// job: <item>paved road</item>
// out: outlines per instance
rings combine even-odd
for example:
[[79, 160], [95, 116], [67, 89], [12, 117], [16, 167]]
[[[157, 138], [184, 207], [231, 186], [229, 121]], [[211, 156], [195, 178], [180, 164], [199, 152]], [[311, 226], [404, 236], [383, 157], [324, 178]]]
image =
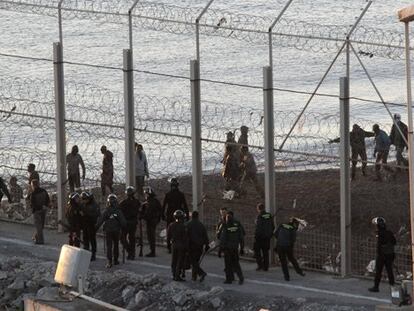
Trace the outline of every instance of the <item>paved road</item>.
[[[237, 294], [283, 296], [293, 298], [323, 299], [330, 303], [349, 305], [353, 304], [368, 307], [373, 310], [375, 305], [390, 302], [388, 284], [382, 283], [380, 293], [371, 293], [366, 290], [372, 285], [372, 281], [363, 280], [354, 278], [344, 279], [321, 273], [307, 272], [305, 277], [297, 276], [292, 270], [290, 283], [284, 281], [280, 268], [276, 267], [267, 272], [256, 272], [254, 262], [242, 262], [242, 268], [245, 274], [245, 284], [241, 286], [237, 284], [231, 285], [224, 285], [223, 260], [213, 256], [207, 256], [203, 264], [208, 276], [205, 282], [211, 286], [218, 285]], [[31, 240], [33, 230], [32, 226], [11, 223], [0, 221], [0, 254], [8, 256], [33, 257], [40, 259], [58, 261], [60, 246], [67, 241], [67, 234], [58, 233], [50, 230], [45, 230], [46, 245], [34, 245]], [[160, 247], [156, 258], [139, 258], [134, 261], [128, 261], [116, 268], [123, 269], [141, 274], [154, 272], [165, 278], [170, 278], [170, 258], [165, 249]], [[98, 260], [91, 263], [90, 268], [98, 270], [105, 269], [105, 258], [103, 252], [102, 238], [98, 240]]]

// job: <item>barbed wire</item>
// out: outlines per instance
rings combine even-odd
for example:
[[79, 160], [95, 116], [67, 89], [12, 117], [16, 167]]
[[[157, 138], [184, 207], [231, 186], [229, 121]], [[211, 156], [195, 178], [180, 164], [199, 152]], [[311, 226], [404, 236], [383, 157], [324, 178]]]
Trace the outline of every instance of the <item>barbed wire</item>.
[[[338, 50], [344, 40], [349, 26], [325, 25], [281, 18], [273, 31], [274, 39], [273, 46], [292, 48], [308, 51], [325, 53]], [[255, 44], [268, 44], [268, 29], [274, 20], [270, 17], [234, 13], [223, 10], [209, 9], [200, 22], [200, 33], [209, 36], [215, 36], [235, 39]], [[133, 14], [133, 25], [140, 28], [177, 34], [191, 35], [195, 34], [195, 20], [200, 12], [200, 8], [183, 7], [158, 3], [139, 2]], [[403, 57], [404, 38], [402, 33], [388, 31], [359, 25], [351, 39], [357, 49], [363, 53], [391, 59], [399, 59]], [[62, 8], [64, 19], [78, 19], [101, 20], [112, 23], [124, 24], [128, 22], [126, 16], [131, 3], [123, 1], [102, 1], [64, 1]], [[57, 17], [57, 1], [39, 0], [24, 1], [20, 0], [1, 0], [0, 9]]]

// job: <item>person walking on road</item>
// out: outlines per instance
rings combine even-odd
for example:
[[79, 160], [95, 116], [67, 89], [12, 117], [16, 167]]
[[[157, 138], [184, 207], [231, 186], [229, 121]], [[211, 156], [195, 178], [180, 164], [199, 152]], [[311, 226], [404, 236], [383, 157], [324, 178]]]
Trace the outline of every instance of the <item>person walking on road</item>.
[[140, 216], [141, 212], [141, 205], [139, 200], [134, 197], [135, 189], [131, 186], [127, 186], [125, 193], [127, 196], [127, 198], [120, 202], [120, 208], [126, 220], [126, 227], [122, 231], [121, 240], [128, 254], [127, 257], [128, 260], [134, 260], [136, 253], [136, 235], [138, 220]]
[[31, 184], [32, 190], [29, 196], [29, 200], [32, 211], [34, 218], [34, 222], [36, 230], [33, 239], [36, 244], [44, 244], [44, 238], [43, 231], [45, 223], [46, 211], [50, 204], [50, 199], [48, 194], [46, 190], [40, 187], [38, 180], [34, 179]]
[[395, 253], [394, 248], [396, 244], [396, 240], [394, 234], [389, 230], [387, 230], [385, 220], [383, 217], [377, 217], [372, 220], [372, 224], [376, 225], [376, 235], [377, 241], [375, 267], [376, 272], [375, 275], [374, 286], [368, 290], [374, 292], [379, 292], [379, 286], [381, 279], [382, 275], [382, 271], [385, 266], [387, 272], [389, 283], [392, 287], [395, 283], [393, 269], [393, 264], [395, 257]]
[[103, 145], [100, 150], [103, 155], [102, 170], [101, 177], [101, 186], [102, 196], [104, 197], [108, 194], [113, 193], [113, 177], [114, 173], [113, 160], [113, 153], [107, 149], [108, 148], [104, 145]]
[[224, 282], [226, 284], [231, 284], [234, 279], [234, 273], [236, 273], [239, 279], [239, 284], [242, 285], [244, 281], [244, 277], [241, 268], [239, 260], [239, 245], [240, 247], [240, 255], [244, 255], [244, 230], [239, 222], [234, 220], [234, 216], [232, 211], [228, 211], [226, 215], [226, 221], [221, 230], [220, 235], [220, 245], [222, 249], [224, 254], [225, 270], [226, 278]]
[[[390, 134], [390, 143], [395, 145], [396, 151], [396, 158], [398, 166], [408, 166], [408, 160], [403, 156], [403, 152], [407, 145], [406, 141], [408, 141], [408, 129], [407, 125], [402, 122], [400, 114], [396, 113], [394, 116], [394, 122]], [[399, 167], [397, 171], [401, 171], [401, 167]]]
[[149, 178], [149, 174], [147, 158], [145, 153], [143, 150], [143, 146], [140, 144], [136, 143], [135, 146], [135, 170], [136, 188], [138, 196], [139, 199], [143, 199], [144, 195], [143, 189], [145, 185], [145, 178]]
[[176, 210], [173, 214], [175, 221], [168, 226], [167, 233], [167, 247], [169, 248], [169, 252], [172, 253], [172, 259], [171, 266], [173, 278], [174, 281], [178, 281], [180, 282], [185, 281], [181, 276], [182, 271], [184, 270], [185, 260], [185, 256], [188, 250], [188, 232], [185, 223], [185, 213], [181, 210]]
[[257, 271], [261, 270], [268, 271], [269, 265], [269, 255], [270, 243], [274, 230], [274, 223], [272, 214], [266, 212], [264, 204], [260, 203], [257, 206], [258, 215], [256, 219], [256, 223], [254, 239], [254, 251], [256, 259], [257, 265]]
[[82, 158], [80, 154], [79, 155], [79, 150], [77, 144], [72, 147], [71, 153], [69, 153], [66, 157], [67, 169], [70, 192], [72, 193], [80, 189], [81, 185], [80, 179], [81, 177], [79, 167], [80, 165], [82, 168], [82, 180], [86, 179], [85, 178], [85, 166]]
[[295, 218], [291, 218], [290, 222], [286, 224], [281, 224], [275, 232], [275, 236], [277, 240], [276, 246], [276, 250], [278, 254], [285, 280], [289, 282], [290, 278], [287, 259], [291, 262], [295, 270], [299, 275], [303, 276], [305, 275], [294, 256], [293, 250], [296, 239], [296, 233], [298, 229], [299, 225], [299, 221]]
[[113, 264], [118, 266], [119, 262], [118, 260], [119, 256], [119, 242], [121, 229], [126, 227], [127, 224], [124, 216], [122, 212], [118, 206], [118, 200], [115, 194], [110, 194], [107, 199], [107, 208], [101, 216], [96, 226], [97, 231], [103, 223], [103, 229], [105, 233], [105, 236], [107, 248], [107, 263], [106, 267], [111, 268]]
[[155, 192], [149, 186], [144, 190], [146, 197], [146, 201], [143, 205], [143, 213], [142, 217], [146, 224], [147, 237], [149, 244], [150, 249], [150, 253], [149, 253], [144, 256], [148, 257], [156, 257], [156, 228], [160, 221], [162, 217], [162, 208], [161, 204], [157, 198]]
[[82, 192], [81, 195], [82, 202], [83, 220], [83, 239], [84, 249], [89, 250], [91, 246], [92, 256], [90, 261], [95, 261], [96, 259], [97, 244], [96, 237], [96, 232], [95, 227], [99, 218], [101, 214], [100, 212], [100, 208], [98, 204], [95, 200], [92, 193], [88, 192]]
[[207, 274], [200, 266], [199, 263], [203, 250], [207, 252], [209, 248], [209, 241], [206, 228], [199, 220], [199, 214], [197, 211], [193, 211], [191, 216], [191, 220], [187, 224], [187, 228], [189, 236], [189, 251], [190, 261], [192, 269], [192, 280], [196, 281], [198, 276], [201, 283], [203, 281]]

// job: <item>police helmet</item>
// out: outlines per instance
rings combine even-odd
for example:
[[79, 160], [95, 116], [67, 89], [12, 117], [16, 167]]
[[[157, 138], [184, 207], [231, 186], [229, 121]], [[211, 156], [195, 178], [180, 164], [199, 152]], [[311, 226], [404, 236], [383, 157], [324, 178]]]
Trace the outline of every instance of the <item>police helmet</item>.
[[116, 202], [117, 200], [117, 196], [114, 194], [110, 194], [109, 196], [108, 194], [107, 201], [109, 203]]
[[385, 219], [382, 217], [376, 217], [372, 219], [372, 224], [376, 225], [380, 227], [384, 227], [386, 223]]
[[83, 191], [80, 195], [81, 199], [85, 200], [90, 198], [91, 196], [91, 194], [89, 192], [85, 191]]
[[178, 187], [179, 186], [179, 182], [178, 182], [177, 178], [172, 178], [170, 181], [171, 186], [175, 186]]
[[144, 193], [148, 195], [149, 196], [155, 196], [155, 192], [153, 190], [150, 186], [148, 186], [144, 188]]
[[176, 210], [173, 215], [174, 217], [177, 221], [184, 218], [185, 216], [184, 212], [181, 210]]
[[75, 199], [80, 197], [79, 194], [80, 193], [74, 192], [70, 194], [69, 197], [70, 200], [75, 200]]
[[128, 186], [125, 191], [125, 194], [129, 196], [133, 195], [135, 192], [135, 188], [132, 186]]

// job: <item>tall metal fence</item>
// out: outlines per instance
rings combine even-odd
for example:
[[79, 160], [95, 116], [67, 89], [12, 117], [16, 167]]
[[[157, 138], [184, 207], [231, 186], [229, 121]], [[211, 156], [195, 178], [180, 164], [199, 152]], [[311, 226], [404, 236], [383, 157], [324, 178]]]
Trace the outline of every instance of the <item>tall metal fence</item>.
[[[126, 182], [124, 89], [122, 60], [123, 48], [133, 50], [135, 140], [143, 145], [148, 158], [150, 177], [148, 184], [154, 188], [160, 200], [168, 189], [168, 179], [177, 176], [190, 204], [192, 197], [192, 130], [190, 60], [198, 58], [200, 64], [201, 106], [201, 152], [204, 196], [203, 217], [213, 239], [220, 206], [231, 209], [246, 228], [248, 247], [253, 245], [255, 205], [264, 200], [254, 183], [243, 181], [244, 191], [231, 200], [222, 175], [226, 133], [232, 132], [238, 139], [241, 125], [249, 127], [249, 150], [254, 156], [260, 188], [265, 186], [265, 121], [262, 67], [273, 65], [274, 127], [275, 215], [278, 225], [293, 216], [306, 219], [310, 225], [298, 236], [297, 251], [303, 265], [309, 268], [336, 273], [340, 272], [340, 211], [339, 144], [330, 141], [340, 136], [339, 78], [348, 75], [350, 79], [351, 124], [358, 124], [369, 132], [375, 122], [389, 134], [392, 124], [392, 113], [404, 114], [403, 78], [399, 71], [403, 66], [403, 34], [391, 24], [372, 27], [363, 23], [370, 13], [377, 14], [371, 1], [353, 0], [349, 3], [347, 19], [315, 22], [324, 12], [315, 12], [308, 21], [293, 18], [287, 13], [307, 4], [302, 1], [274, 1], [272, 15], [250, 14], [213, 1], [176, 4], [138, 1], [0, 0], [0, 12], [4, 21], [0, 52], [0, 174], [6, 180], [16, 175], [19, 184], [26, 188], [27, 164], [34, 163], [41, 174], [41, 181], [52, 193], [57, 190], [56, 135], [52, 42], [62, 43], [65, 86], [65, 111], [66, 149], [77, 144], [86, 165], [85, 188], [92, 189], [100, 201], [101, 144], [114, 153], [115, 189], [121, 196]], [[374, 241], [369, 219], [380, 214], [387, 218], [393, 231], [407, 233], [408, 223], [407, 177], [404, 168], [396, 167], [394, 151], [390, 152], [389, 166], [394, 172], [382, 171], [383, 182], [374, 181], [374, 141], [367, 137], [368, 177], [361, 176], [359, 158], [356, 180], [351, 183], [352, 241], [352, 272], [359, 275], [366, 273], [366, 268], [374, 256]], [[4, 202], [0, 217], [27, 221], [31, 211]], [[410, 253], [406, 236], [400, 238], [398, 266], [400, 271], [409, 271]], [[51, 210], [50, 223], [56, 225], [56, 210]], [[339, 4], [331, 14], [338, 14], [342, 8]]]

